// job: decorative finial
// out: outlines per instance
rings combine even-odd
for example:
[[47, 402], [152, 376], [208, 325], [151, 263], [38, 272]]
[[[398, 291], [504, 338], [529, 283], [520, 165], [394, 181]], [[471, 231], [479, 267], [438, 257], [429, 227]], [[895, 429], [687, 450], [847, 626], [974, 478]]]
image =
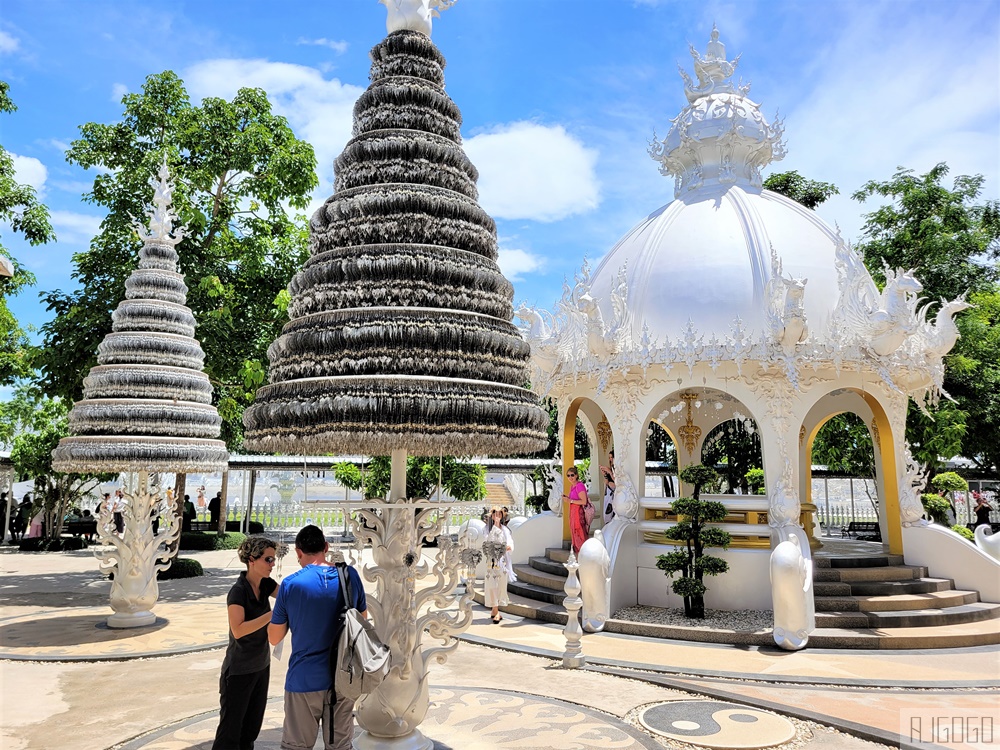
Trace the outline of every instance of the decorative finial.
[[710, 40], [707, 47], [706, 56], [706, 60], [726, 60], [725, 49], [725, 45], [719, 41], [719, 32], [714, 22]]
[[170, 177], [165, 154], [156, 178], [151, 178], [150, 183], [154, 188], [153, 210], [147, 212], [149, 219], [148, 229], [137, 222], [136, 229], [142, 241], [154, 241], [174, 246], [181, 242], [184, 235], [182, 226], [174, 230], [174, 224], [178, 221], [178, 217], [172, 210], [172, 194], [174, 187]]
[[386, 25], [388, 33], [404, 30], [416, 31], [431, 37], [432, 19], [440, 16], [439, 11], [449, 10], [458, 0], [377, 0], [387, 8], [388, 13]]

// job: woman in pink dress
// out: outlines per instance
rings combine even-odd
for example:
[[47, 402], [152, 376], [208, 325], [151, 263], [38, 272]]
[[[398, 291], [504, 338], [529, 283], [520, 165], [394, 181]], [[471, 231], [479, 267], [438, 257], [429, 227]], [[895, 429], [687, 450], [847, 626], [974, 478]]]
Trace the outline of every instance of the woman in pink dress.
[[585, 484], [579, 480], [579, 472], [574, 466], [566, 470], [567, 481], [571, 486], [569, 493], [562, 498], [569, 500], [570, 505], [569, 514], [572, 546], [574, 554], [579, 555], [580, 548], [589, 536], [589, 528], [584, 515], [584, 506], [590, 501]]

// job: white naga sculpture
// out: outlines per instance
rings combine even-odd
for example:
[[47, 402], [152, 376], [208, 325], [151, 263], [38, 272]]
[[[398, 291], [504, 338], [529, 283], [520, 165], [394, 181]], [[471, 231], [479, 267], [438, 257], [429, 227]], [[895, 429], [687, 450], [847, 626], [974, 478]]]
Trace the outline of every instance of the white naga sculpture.
[[430, 37], [432, 29], [432, 19], [440, 16], [439, 11], [447, 10], [454, 5], [457, 0], [377, 0], [386, 7], [388, 12], [386, 25], [388, 33], [403, 30], [410, 30], [420, 32]]
[[1000, 533], [990, 533], [990, 528], [985, 525], [980, 525], [975, 528], [974, 535], [976, 545], [984, 552], [995, 559], [1000, 561]]
[[589, 632], [601, 632], [610, 616], [610, 556], [604, 543], [602, 531], [597, 530], [592, 538], [586, 540], [581, 547], [578, 559], [579, 565], [579, 576], [583, 603], [582, 612], [583, 629]]
[[773, 247], [771, 253], [771, 277], [767, 283], [765, 293], [768, 304], [766, 312], [768, 329], [772, 340], [781, 347], [786, 354], [792, 354], [797, 344], [805, 341], [809, 332], [803, 303], [805, 287], [808, 279], [784, 278], [781, 263]]
[[806, 646], [810, 632], [815, 628], [815, 615], [812, 606], [812, 563], [803, 555], [800, 538], [793, 532], [786, 540], [779, 543], [771, 553], [770, 564], [774, 617], [773, 638], [778, 646], [787, 650], [797, 650]]
[[971, 303], [965, 302], [965, 293], [958, 298], [951, 301], [941, 300], [941, 307], [937, 313], [933, 324], [925, 320], [929, 304], [921, 308], [920, 317], [924, 321], [919, 334], [924, 340], [925, 351], [929, 357], [942, 357], [952, 349], [960, 336], [954, 317], [958, 313], [972, 307]]

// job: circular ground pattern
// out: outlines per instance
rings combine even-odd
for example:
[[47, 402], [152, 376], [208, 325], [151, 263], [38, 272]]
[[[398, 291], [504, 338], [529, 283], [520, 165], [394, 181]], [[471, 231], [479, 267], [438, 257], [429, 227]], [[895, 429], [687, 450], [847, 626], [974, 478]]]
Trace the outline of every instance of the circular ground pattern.
[[123, 629], [107, 628], [106, 621], [113, 612], [109, 606], [47, 611], [0, 620], [0, 660], [55, 661], [97, 661], [144, 658], [224, 647], [228, 643], [227, 623], [222, 608], [206, 607], [198, 602], [183, 603], [158, 603], [155, 612], [157, 620], [149, 626]]
[[746, 706], [709, 700], [693, 700], [654, 704], [640, 711], [638, 718], [640, 724], [656, 734], [689, 743], [712, 748], [758, 748], [779, 745], [792, 739], [796, 733], [794, 725], [786, 719], [775, 714]]
[[[432, 705], [419, 730], [435, 743], [435, 750], [534, 750], [655, 750], [663, 747], [633, 727], [610, 715], [554, 699], [493, 690], [444, 687], [432, 687], [430, 692]], [[182, 721], [118, 746], [114, 750], [210, 750], [218, 721], [218, 712], [211, 712]], [[274, 698], [268, 704], [261, 733], [255, 745], [256, 750], [279, 750], [283, 715], [283, 698]], [[322, 750], [323, 742], [318, 740], [315, 749]]]

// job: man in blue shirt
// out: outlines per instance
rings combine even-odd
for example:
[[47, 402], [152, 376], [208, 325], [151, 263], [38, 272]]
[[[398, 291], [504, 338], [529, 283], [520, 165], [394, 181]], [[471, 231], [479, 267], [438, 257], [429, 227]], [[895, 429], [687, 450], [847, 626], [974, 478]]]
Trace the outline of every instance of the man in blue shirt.
[[[268, 641], [276, 646], [290, 630], [293, 634], [292, 650], [286, 675], [284, 703], [285, 714], [281, 746], [282, 750], [312, 750], [321, 722], [326, 750], [351, 750], [353, 737], [353, 702], [338, 694], [334, 695], [331, 652], [339, 638], [344, 610], [338, 571], [327, 563], [326, 556], [329, 546], [320, 527], [309, 525], [300, 530], [295, 539], [295, 550], [301, 569], [285, 578], [279, 589], [268, 628]], [[366, 598], [360, 578], [354, 567], [347, 567], [355, 608], [367, 616]]]

